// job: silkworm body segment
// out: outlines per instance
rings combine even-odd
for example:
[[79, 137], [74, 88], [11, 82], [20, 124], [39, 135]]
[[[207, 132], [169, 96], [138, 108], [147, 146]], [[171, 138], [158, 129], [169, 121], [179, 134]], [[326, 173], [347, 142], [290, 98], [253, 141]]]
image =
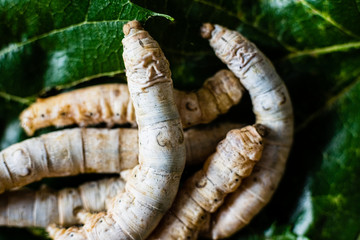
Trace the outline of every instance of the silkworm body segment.
[[46, 227], [50, 224], [55, 224], [63, 226], [70, 226], [80, 223], [76, 217], [76, 211], [83, 209], [93, 212], [98, 212], [103, 211], [109, 207], [113, 198], [120, 192], [124, 191], [125, 183], [121, 178], [111, 178], [98, 181], [91, 182], [80, 185], [79, 188], [68, 188], [57, 191], [53, 191], [47, 188], [43, 188], [37, 191], [25, 190], [14, 191], [3, 194], [0, 199], [0, 225], [5, 226], [28, 227]]
[[28, 135], [32, 135], [36, 130], [44, 127], [53, 126], [59, 127], [73, 124], [77, 124], [82, 127], [97, 124], [104, 122], [110, 127], [115, 124], [135, 123], [135, 114], [134, 109], [130, 100], [129, 92], [125, 84], [105, 84], [102, 85], [84, 88], [60, 94], [56, 96], [43, 99], [39, 98], [36, 102], [22, 112], [20, 116], [21, 124]]
[[204, 83], [202, 88], [195, 92], [190, 92], [174, 91], [175, 100], [182, 120], [183, 127], [186, 128], [199, 124], [209, 123], [215, 119], [218, 115], [226, 113], [231, 107], [239, 103], [243, 95], [244, 89], [238, 80], [230, 70], [221, 70], [214, 75], [214, 76], [207, 79]]
[[39, 137], [29, 139], [11, 146], [0, 152], [0, 193], [4, 191], [20, 187], [46, 177], [55, 177], [75, 175], [82, 173], [118, 173], [122, 170], [132, 168], [138, 163], [138, 149], [136, 145], [138, 141], [137, 136], [137, 130], [133, 129], [80, 129], [78, 128], [59, 131], [46, 134]]

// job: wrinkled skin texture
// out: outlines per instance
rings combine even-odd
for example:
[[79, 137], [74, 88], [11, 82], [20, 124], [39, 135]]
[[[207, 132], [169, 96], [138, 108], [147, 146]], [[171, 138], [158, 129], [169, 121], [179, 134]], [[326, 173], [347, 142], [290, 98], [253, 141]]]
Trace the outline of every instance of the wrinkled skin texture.
[[230, 236], [249, 223], [254, 216], [268, 203], [276, 189], [282, 177], [293, 140], [293, 112], [290, 98], [287, 89], [271, 63], [261, 51], [238, 32], [230, 30], [219, 25], [204, 24], [201, 31], [204, 38], [209, 39], [210, 44], [216, 54], [240, 80], [242, 84], [249, 92], [251, 98], [256, 119], [256, 123], [262, 124], [268, 129], [269, 133], [264, 140], [264, 149], [262, 158], [255, 167], [253, 174], [244, 180], [240, 188], [229, 196], [222, 207], [213, 215], [211, 219], [204, 228], [203, 235], [216, 239]]

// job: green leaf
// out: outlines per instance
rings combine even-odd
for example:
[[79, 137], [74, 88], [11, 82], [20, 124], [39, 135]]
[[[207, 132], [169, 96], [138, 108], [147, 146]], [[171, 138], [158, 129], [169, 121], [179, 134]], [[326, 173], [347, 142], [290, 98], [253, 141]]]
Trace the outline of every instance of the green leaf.
[[0, 31], [1, 35], [0, 46], [0, 71], [2, 75], [0, 82], [0, 91], [8, 94], [26, 97], [36, 94], [41, 90], [54, 87], [60, 88], [103, 76], [113, 76], [124, 72], [124, 66], [122, 60], [122, 46], [121, 41], [123, 37], [122, 28], [124, 24], [130, 20], [136, 19], [143, 22], [152, 16], [164, 16], [171, 20], [171, 17], [159, 14], [140, 7], [126, 0], [109, 2], [110, 1], [54, 1], [46, 0], [38, 1], [27, 0], [23, 1], [0, 1]]
[[[298, 206], [299, 211], [295, 212], [293, 217], [294, 223], [294, 230], [300, 234], [309, 235], [316, 239], [333, 239], [333, 236], [338, 235], [338, 239], [356, 239], [359, 233], [360, 219], [360, 194], [358, 190], [359, 181], [357, 176], [360, 170], [360, 163], [358, 160], [360, 156], [360, 152], [358, 147], [360, 128], [360, 115], [358, 112], [358, 108], [360, 100], [360, 82], [356, 83], [336, 98], [333, 103], [316, 118], [306, 129], [299, 132], [299, 140], [303, 147], [319, 146], [312, 151], [312, 160], [305, 160], [309, 166], [315, 162], [314, 166], [311, 166], [311, 173], [308, 174], [303, 195], [303, 200]], [[311, 141], [308, 137], [310, 132], [315, 130], [324, 133]], [[310, 216], [314, 221], [308, 222], [303, 216], [304, 212], [306, 216]], [[302, 154], [295, 159], [305, 159], [306, 155]]]
[[[360, 114], [358, 110], [360, 96], [360, 1], [338, 0], [182, 0], [136, 1], [142, 8], [125, 0], [107, 5], [107, 1], [36, 1], [0, 1], [0, 92], [0, 122], [4, 127], [0, 129], [2, 148], [25, 137], [19, 129], [16, 118], [22, 108], [37, 95], [50, 88], [62, 89], [73, 84], [102, 76], [121, 74], [124, 69], [121, 57], [121, 29], [124, 21], [136, 18], [146, 23], [145, 27], [160, 44], [170, 62], [175, 85], [179, 88], [192, 89], [200, 86], [205, 79], [224, 66], [214, 55], [207, 42], [200, 37], [199, 28], [203, 22], [218, 23], [241, 32], [251, 40], [270, 58], [289, 89], [293, 103], [296, 125], [295, 141], [283, 180], [269, 205], [244, 229], [230, 239], [360, 239], [360, 181], [357, 176], [360, 171], [360, 151], [358, 147], [360, 140]], [[242, 122], [250, 112], [251, 106], [236, 106], [227, 117]], [[159, 15], [154, 12], [159, 12], [175, 17], [172, 23], [165, 18], [148, 18]], [[4, 239], [11, 234], [0, 235]]]

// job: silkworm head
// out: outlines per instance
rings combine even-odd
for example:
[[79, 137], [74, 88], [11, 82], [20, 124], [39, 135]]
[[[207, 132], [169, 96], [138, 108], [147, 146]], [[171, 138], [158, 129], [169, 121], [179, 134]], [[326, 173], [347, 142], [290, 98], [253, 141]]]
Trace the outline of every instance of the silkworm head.
[[213, 24], [209, 23], [204, 23], [201, 28], [200, 30], [201, 36], [205, 39], [210, 39], [211, 37], [212, 32], [215, 28]]
[[123, 26], [123, 31], [126, 37], [129, 34], [132, 29], [136, 29], [141, 30], [143, 29], [140, 23], [141, 22], [139, 22], [135, 20], [131, 21], [127, 23]]

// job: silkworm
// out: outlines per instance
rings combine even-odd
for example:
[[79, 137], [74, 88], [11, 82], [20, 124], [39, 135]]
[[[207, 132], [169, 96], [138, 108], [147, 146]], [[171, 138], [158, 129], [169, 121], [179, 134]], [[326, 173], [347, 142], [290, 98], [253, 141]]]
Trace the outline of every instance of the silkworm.
[[242, 179], [249, 176], [255, 164], [260, 158], [263, 150], [262, 137], [265, 133], [265, 128], [259, 124], [254, 126], [248, 126], [241, 129], [237, 129], [231, 130], [223, 141], [221, 141], [217, 147], [217, 151], [207, 159], [202, 169], [189, 178], [179, 192], [175, 201], [172, 207], [151, 236], [150, 239], [196, 239], [199, 231], [206, 220], [210, 218], [210, 213], [215, 212], [222, 203], [227, 194], [236, 190], [240, 184]]
[[76, 217], [76, 212], [81, 209], [93, 212], [98, 212], [107, 210], [116, 194], [124, 191], [125, 181], [120, 178], [110, 178], [102, 180], [90, 182], [81, 185], [77, 188], [66, 188], [59, 191], [54, 191], [47, 188], [43, 188], [37, 191], [25, 189], [6, 193], [0, 196], [0, 225], [5, 226], [28, 227], [46, 227], [50, 224], [56, 224], [64, 226], [71, 226], [80, 223]]
[[125, 65], [130, 95], [133, 101], [134, 107], [139, 128], [139, 164], [134, 169], [126, 184], [124, 193], [117, 195], [107, 212], [93, 214], [81, 212], [77, 215], [84, 226], [70, 228], [66, 230], [52, 226], [48, 227], [49, 235], [55, 239], [144, 239], [150, 234], [160, 221], [163, 215], [170, 207], [176, 195], [181, 175], [185, 165], [185, 150], [184, 137], [179, 115], [173, 97], [171, 74], [169, 64], [157, 42], [151, 38], [148, 32], [144, 31], [138, 21], [132, 21], [124, 25], [124, 32], [125, 36], [122, 41], [124, 48], [123, 57]]
[[[82, 173], [118, 173], [123, 170], [131, 169], [138, 164], [138, 129], [121, 129], [76, 128], [72, 129], [60, 130], [29, 139], [11, 146], [0, 152], [0, 193], [9, 190], [20, 187], [47, 177], [55, 177], [76, 175]], [[194, 165], [202, 163], [212, 152], [218, 142], [225, 136], [228, 130], [242, 126], [241, 124], [222, 123], [214, 125], [187, 130], [184, 134], [186, 150], [186, 160], [188, 165]]]
[[[102, 123], [106, 123], [108, 127], [118, 124], [130, 123], [135, 126], [136, 124], [134, 110], [126, 84], [104, 84], [80, 89], [64, 93], [51, 97], [43, 99], [39, 99], [20, 114], [21, 125], [28, 135], [33, 135], [36, 130], [42, 128], [52, 126], [60, 127], [69, 125], [76, 124], [82, 127]], [[228, 70], [221, 70], [212, 77], [206, 80], [202, 88], [195, 92], [174, 91], [174, 95], [184, 128], [196, 125], [202, 123], [208, 123], [215, 119], [218, 115], [226, 113], [231, 106], [238, 104], [243, 94], [244, 90], [237, 78]]]
[[230, 30], [219, 25], [213, 25], [208, 23], [203, 25], [201, 31], [204, 38], [208, 39], [216, 54], [240, 80], [243, 85], [249, 92], [251, 98], [256, 119], [256, 123], [262, 124], [269, 130], [269, 134], [264, 138], [264, 149], [262, 158], [256, 166], [252, 175], [246, 179], [238, 190], [227, 198], [224, 204], [208, 223], [203, 234], [214, 239], [223, 238], [228, 237], [249, 223], [254, 216], [268, 203], [276, 189], [283, 174], [292, 143], [293, 139], [293, 110], [288, 92], [284, 84], [271, 63], [257, 47], [238, 32]]
[[136, 148], [137, 138], [137, 130], [129, 129], [82, 129], [78, 128], [49, 133], [38, 137], [29, 139], [11, 146], [0, 152], [0, 192], [23, 186], [46, 177], [54, 177], [76, 175], [82, 173], [87, 173], [98, 172], [102, 173], [111, 172], [120, 172], [121, 169], [131, 168], [137, 164], [138, 152]]

